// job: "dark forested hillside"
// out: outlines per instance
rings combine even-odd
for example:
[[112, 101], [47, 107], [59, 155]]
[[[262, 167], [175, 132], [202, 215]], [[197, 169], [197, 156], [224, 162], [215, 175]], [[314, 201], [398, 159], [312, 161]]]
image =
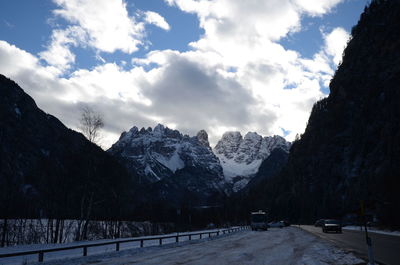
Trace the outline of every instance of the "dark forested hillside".
[[400, 1], [374, 1], [365, 9], [358, 24], [352, 30], [352, 37], [345, 50], [343, 60], [330, 84], [331, 95], [314, 105], [305, 133], [292, 146], [287, 165], [282, 172], [258, 189], [264, 191], [256, 198], [252, 192], [247, 199], [252, 202], [253, 207], [267, 208], [275, 218], [288, 218], [297, 222], [313, 222], [316, 218], [331, 217], [340, 217], [349, 213], [358, 213], [360, 201], [365, 201], [367, 212], [378, 217], [383, 224], [400, 224], [399, 176], [400, 172], [400, 16]]
[[132, 185], [126, 170], [115, 160], [100, 148], [90, 142], [81, 134], [67, 128], [57, 119], [39, 109], [32, 98], [28, 95], [14, 82], [1, 75], [0, 77], [0, 217], [34, 217], [67, 218], [96, 218], [117, 217], [124, 214], [124, 204]]

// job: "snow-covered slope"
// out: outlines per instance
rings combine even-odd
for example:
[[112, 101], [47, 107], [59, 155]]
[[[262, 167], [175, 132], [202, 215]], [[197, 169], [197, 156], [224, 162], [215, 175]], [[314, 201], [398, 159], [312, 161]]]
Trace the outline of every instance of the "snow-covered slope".
[[172, 177], [176, 179], [178, 169], [181, 174], [182, 170], [191, 168], [192, 176], [190, 178], [194, 181], [198, 180], [200, 172], [206, 172], [206, 176], [216, 176], [212, 178], [207, 177], [207, 181], [203, 180], [202, 185], [219, 187], [229, 193], [232, 190], [236, 192], [244, 187], [257, 172], [260, 165], [270, 154], [273, 149], [280, 148], [288, 152], [290, 145], [285, 139], [279, 136], [263, 137], [254, 132], [249, 132], [244, 137], [238, 132], [226, 132], [213, 150], [209, 145], [207, 133], [203, 130], [193, 137], [182, 135], [179, 131], [170, 129], [159, 124], [154, 128], [140, 129], [133, 127], [127, 132], [122, 133], [120, 139], [107, 151], [124, 163], [129, 170], [136, 172], [141, 178], [138, 182], [147, 183], [155, 183]]
[[291, 144], [282, 137], [278, 136], [263, 137], [254, 132], [248, 132], [243, 138], [240, 132], [226, 132], [214, 148], [214, 152], [220, 160], [226, 182], [233, 184], [233, 191], [237, 191], [243, 188], [257, 172], [263, 160], [265, 160], [270, 154], [273, 149], [280, 148], [288, 152]]
[[155, 182], [171, 176], [178, 170], [187, 167], [191, 167], [204, 169], [216, 176], [214, 181], [219, 182], [223, 181], [223, 175], [221, 167], [217, 157], [213, 153], [208, 142], [208, 135], [203, 129], [194, 138], [187, 135], [182, 135], [179, 131], [170, 129], [159, 124], [153, 129], [150, 127], [147, 129], [143, 128], [140, 130], [136, 127], [131, 128], [128, 132], [122, 133], [119, 140], [107, 151], [122, 160], [128, 168], [137, 172], [140, 176], [144, 177], [144, 181]]

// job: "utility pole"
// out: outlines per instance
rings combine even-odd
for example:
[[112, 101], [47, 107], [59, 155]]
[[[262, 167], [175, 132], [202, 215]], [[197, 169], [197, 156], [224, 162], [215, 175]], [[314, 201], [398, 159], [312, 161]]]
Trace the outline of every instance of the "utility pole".
[[375, 265], [373, 252], [372, 245], [372, 239], [369, 237], [367, 227], [367, 223], [365, 214], [365, 210], [364, 201], [360, 201], [360, 207], [361, 215], [363, 216], [365, 233], [366, 241], [368, 249], [368, 251], [369, 265]]

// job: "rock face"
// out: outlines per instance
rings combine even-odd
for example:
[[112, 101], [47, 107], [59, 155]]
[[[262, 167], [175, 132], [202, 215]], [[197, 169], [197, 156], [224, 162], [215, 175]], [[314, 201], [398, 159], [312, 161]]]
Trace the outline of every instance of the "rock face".
[[283, 138], [279, 136], [263, 137], [254, 132], [247, 133], [243, 138], [240, 132], [226, 132], [214, 148], [214, 152], [219, 159], [220, 159], [226, 181], [232, 185], [235, 192], [243, 188], [257, 172], [261, 164], [271, 153], [275, 148], [279, 148], [288, 153], [291, 144]]
[[271, 151], [271, 153], [261, 164], [256, 175], [252, 178], [246, 186], [245, 191], [251, 190], [258, 187], [260, 185], [265, 185], [271, 178], [280, 173], [280, 172], [286, 165], [289, 154], [286, 150], [280, 148], [276, 148]]
[[399, 198], [398, 192], [400, 181], [400, 106], [400, 2], [388, 0], [371, 1], [370, 7], [366, 7], [357, 25], [352, 30], [352, 37], [345, 50], [343, 60], [330, 84], [331, 95], [314, 105], [306, 130], [299, 141], [293, 143], [287, 165], [281, 174], [263, 188], [268, 196], [263, 203], [271, 208], [273, 212], [283, 218], [289, 217], [298, 222], [314, 222], [317, 218], [341, 217], [347, 214], [359, 212], [360, 201], [364, 201], [367, 213], [377, 216], [382, 223], [394, 226], [400, 225]]
[[218, 159], [213, 153], [209, 145], [207, 133], [202, 129], [195, 137], [184, 136], [178, 130], [173, 130], [158, 124], [155, 128], [141, 129], [134, 127], [127, 132], [122, 133], [120, 139], [107, 151], [112, 155], [124, 163], [128, 169], [137, 172], [141, 178], [140, 182], [144, 184], [155, 184], [151, 189], [155, 196], [168, 194], [163, 198], [178, 202], [180, 196], [177, 191], [186, 191], [200, 194], [197, 196], [206, 198], [208, 193], [219, 192], [224, 193], [225, 185], [222, 169]]
[[131, 128], [128, 132], [123, 132], [119, 140], [107, 151], [112, 155], [124, 161], [128, 168], [133, 168], [143, 177], [144, 181], [152, 182], [156, 182], [171, 176], [178, 170], [189, 166], [207, 169], [215, 175], [217, 181], [221, 181], [222, 169], [219, 164], [218, 158], [213, 154], [209, 146], [207, 133], [202, 129], [195, 137], [190, 137], [186, 135], [182, 135], [179, 131], [170, 129], [159, 124], [154, 129], [150, 128], [140, 130], [136, 127]]
[[116, 213], [113, 209], [118, 209], [122, 211], [122, 206], [114, 196], [114, 191], [118, 191], [121, 200], [127, 195], [126, 190], [132, 188], [127, 172], [118, 162], [100, 148], [87, 140], [83, 135], [65, 127], [58, 119], [51, 115], [45, 113], [37, 107], [33, 99], [28, 95], [15, 83], [0, 74], [0, 217], [37, 217], [42, 216], [64, 218], [78, 218], [83, 210], [87, 215], [87, 208], [91, 207], [90, 217], [99, 217]]

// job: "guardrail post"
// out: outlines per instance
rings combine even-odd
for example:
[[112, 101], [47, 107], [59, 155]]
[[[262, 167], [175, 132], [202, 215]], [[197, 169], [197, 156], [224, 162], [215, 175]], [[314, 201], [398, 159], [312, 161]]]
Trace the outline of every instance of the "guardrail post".
[[189, 240], [193, 239], [192, 238], [191, 234], [190, 236], [189, 234]]
[[83, 247], [83, 256], [87, 256], [87, 247], [85, 247], [87, 246]]
[[116, 251], [119, 251], [120, 249], [120, 244], [118, 241], [116, 244]]
[[179, 236], [176, 236], [176, 243], [180, 242], [179, 241]]
[[159, 238], [159, 245], [162, 245], [162, 238]]
[[198, 238], [202, 239], [202, 233], [200, 233], [200, 237]]
[[219, 236], [219, 231], [217, 231], [217, 236]]
[[143, 238], [141, 241], [140, 239], [140, 247], [142, 248], [144, 244]]
[[44, 253], [43, 252], [39, 252], [38, 255], [38, 262], [43, 262], [44, 258]]

